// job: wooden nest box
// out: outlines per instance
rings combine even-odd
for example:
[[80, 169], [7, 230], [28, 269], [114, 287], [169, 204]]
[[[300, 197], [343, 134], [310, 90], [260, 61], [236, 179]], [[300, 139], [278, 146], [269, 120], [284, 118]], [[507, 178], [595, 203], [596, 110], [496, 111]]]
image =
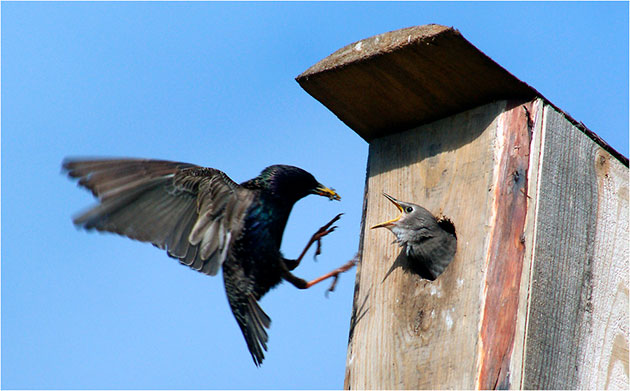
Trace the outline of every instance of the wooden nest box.
[[[455, 29], [437, 25], [424, 25], [382, 34], [346, 46], [316, 64], [296, 78], [300, 85], [370, 144], [360, 245], [361, 261], [357, 271], [345, 377], [345, 389], [579, 389], [628, 388], [629, 221], [628, 210], [628, 159], [474, 47]], [[387, 230], [369, 230], [372, 225], [396, 216], [397, 211], [381, 193], [424, 206], [436, 216], [446, 216], [455, 226], [458, 250], [450, 266], [434, 282], [392, 265], [401, 251]]]

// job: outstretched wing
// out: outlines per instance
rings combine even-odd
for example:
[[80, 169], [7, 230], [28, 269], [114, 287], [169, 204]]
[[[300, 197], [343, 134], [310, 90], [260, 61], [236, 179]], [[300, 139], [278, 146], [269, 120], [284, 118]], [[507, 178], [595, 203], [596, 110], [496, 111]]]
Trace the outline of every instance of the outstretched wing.
[[157, 160], [127, 159], [109, 160], [65, 160], [63, 167], [70, 177], [79, 179], [79, 185], [89, 189], [101, 201], [98, 205], [74, 218], [74, 223], [87, 229], [113, 232], [137, 240], [150, 243], [166, 251], [171, 257], [178, 258], [180, 262], [208, 275], [215, 275], [225, 260], [232, 240], [238, 237], [246, 211], [254, 197], [253, 193], [235, 183], [221, 171], [185, 163]]

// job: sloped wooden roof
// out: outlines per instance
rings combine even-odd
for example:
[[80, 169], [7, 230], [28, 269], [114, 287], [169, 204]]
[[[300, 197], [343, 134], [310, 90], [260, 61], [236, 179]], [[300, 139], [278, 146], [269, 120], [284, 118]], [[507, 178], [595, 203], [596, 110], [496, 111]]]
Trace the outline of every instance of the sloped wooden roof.
[[[310, 94], [331, 110], [334, 114], [364, 139], [369, 142], [375, 138], [405, 130], [497, 100], [544, 98], [539, 92], [514, 76], [470, 43], [455, 28], [434, 24], [406, 28], [374, 36], [345, 46], [312, 66], [295, 79]], [[615, 150], [582, 124], [563, 112], [567, 118], [599, 144], [628, 165], [628, 159]], [[558, 111], [563, 111], [552, 104]]]

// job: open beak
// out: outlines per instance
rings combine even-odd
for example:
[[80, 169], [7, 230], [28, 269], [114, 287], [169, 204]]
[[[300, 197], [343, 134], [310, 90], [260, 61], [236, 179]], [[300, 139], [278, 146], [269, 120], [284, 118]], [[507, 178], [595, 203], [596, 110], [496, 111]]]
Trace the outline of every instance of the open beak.
[[372, 226], [371, 229], [382, 227], [388, 228], [389, 227], [393, 226], [403, 216], [403, 208], [398, 201], [394, 198], [385, 193], [382, 194], [397, 207], [401, 214], [397, 217], [391, 220], [386, 221], [382, 223]]
[[327, 187], [321, 184], [317, 184], [319, 185], [315, 188], [314, 193], [315, 194], [329, 198], [331, 200], [340, 200], [341, 198], [334, 190]]

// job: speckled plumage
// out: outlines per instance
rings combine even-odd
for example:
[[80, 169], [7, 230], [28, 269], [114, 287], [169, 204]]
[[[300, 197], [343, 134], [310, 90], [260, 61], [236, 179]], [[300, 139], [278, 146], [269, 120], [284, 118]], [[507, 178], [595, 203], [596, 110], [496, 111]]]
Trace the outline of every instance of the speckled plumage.
[[216, 275], [219, 268], [223, 268], [223, 278], [229, 304], [246, 341], [249, 350], [256, 365], [261, 365], [267, 345], [268, 337], [265, 329], [270, 326], [270, 319], [258, 305], [258, 300], [273, 287], [285, 279], [299, 288], [307, 287], [306, 282], [289, 273], [300, 261], [286, 260], [280, 252], [282, 237], [291, 210], [295, 202], [311, 193], [338, 200], [339, 196], [334, 191], [323, 186], [309, 173], [297, 167], [281, 165], [268, 166], [259, 176], [238, 185], [221, 171], [185, 163], [155, 160], [127, 159], [106, 160], [65, 160], [63, 167], [71, 178], [79, 178], [79, 185], [90, 189], [100, 202], [97, 206], [74, 218], [74, 223], [84, 228], [117, 233], [140, 241], [149, 242], [162, 249], [185, 265], [209, 275]]

